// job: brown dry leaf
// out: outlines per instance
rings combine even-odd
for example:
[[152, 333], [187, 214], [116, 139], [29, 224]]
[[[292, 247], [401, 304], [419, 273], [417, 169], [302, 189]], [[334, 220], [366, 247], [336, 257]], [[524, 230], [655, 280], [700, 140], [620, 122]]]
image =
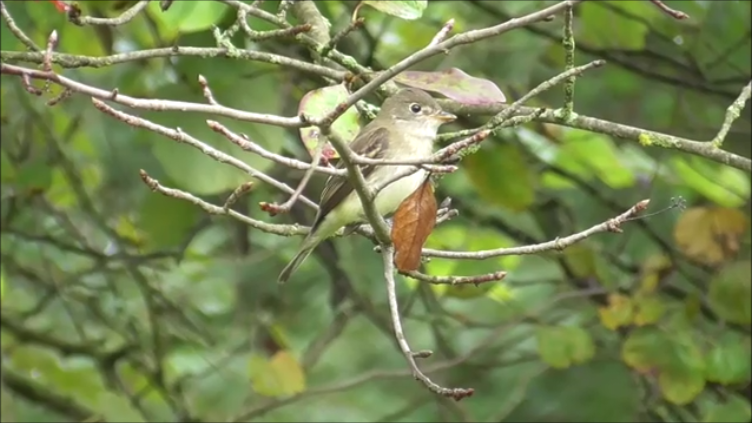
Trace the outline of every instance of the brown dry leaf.
[[394, 215], [391, 237], [395, 247], [394, 263], [399, 271], [414, 271], [418, 269], [421, 261], [421, 252], [424, 244], [434, 227], [436, 222], [437, 205], [432, 184], [428, 178], [424, 184], [402, 202]]
[[695, 207], [685, 212], [674, 227], [674, 238], [680, 249], [689, 257], [709, 265], [717, 265], [734, 256], [739, 251], [739, 239], [744, 233], [748, 224], [747, 218], [739, 209], [716, 207]]

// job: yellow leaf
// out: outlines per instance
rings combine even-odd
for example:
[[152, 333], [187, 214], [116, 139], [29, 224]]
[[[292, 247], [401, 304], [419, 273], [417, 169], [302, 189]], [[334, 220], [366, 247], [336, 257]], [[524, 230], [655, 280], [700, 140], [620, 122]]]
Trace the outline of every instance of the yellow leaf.
[[609, 305], [605, 307], [600, 307], [598, 311], [601, 322], [607, 328], [611, 330], [615, 330], [620, 327], [628, 325], [632, 322], [633, 316], [633, 307], [632, 300], [628, 297], [618, 294], [613, 294], [609, 296]]
[[685, 212], [674, 227], [674, 237], [679, 248], [688, 256], [696, 260], [709, 265], [718, 265], [732, 257], [738, 252], [740, 238], [744, 233], [748, 224], [747, 217], [740, 211], [736, 209], [716, 207], [696, 207]]
[[642, 279], [640, 285], [639, 292], [643, 294], [653, 293], [656, 289], [661, 279], [669, 272], [673, 269], [672, 263], [669, 257], [663, 254], [657, 254], [649, 257], [642, 264], [641, 268]]
[[257, 354], [250, 357], [249, 364], [250, 376], [253, 387], [255, 391], [262, 395], [278, 397], [293, 395], [304, 391], [306, 387], [306, 380], [304, 372], [300, 364], [289, 351], [283, 350], [274, 354], [270, 360]]
[[705, 379], [703, 373], [694, 369], [682, 368], [670, 368], [660, 373], [659, 380], [659, 385], [665, 399], [672, 403], [679, 405], [684, 405], [689, 403], [702, 392], [705, 386]]

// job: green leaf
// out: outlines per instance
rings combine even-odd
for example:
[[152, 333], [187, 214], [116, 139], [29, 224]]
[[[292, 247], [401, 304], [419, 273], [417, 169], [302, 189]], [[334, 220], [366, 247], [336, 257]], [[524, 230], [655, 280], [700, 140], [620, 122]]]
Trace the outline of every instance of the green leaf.
[[536, 330], [537, 347], [539, 355], [544, 362], [555, 368], [566, 368], [574, 364], [580, 364], [589, 361], [595, 355], [595, 346], [589, 333], [580, 327], [571, 326], [567, 327], [559, 326], [539, 326]]
[[16, 176], [16, 170], [15, 166], [11, 161], [5, 151], [6, 150], [0, 150], [0, 181], [5, 182], [9, 182], [13, 180]]
[[563, 327], [567, 340], [569, 354], [573, 364], [579, 364], [584, 363], [592, 359], [595, 354], [595, 345], [591, 335], [583, 328], [575, 326], [569, 326], [564, 328]]
[[153, 17], [165, 23], [165, 25], [173, 27], [182, 33], [188, 33], [202, 31], [210, 28], [215, 24], [219, 22], [223, 15], [228, 9], [223, 5], [217, 2], [199, 1], [194, 2], [184, 1], [175, 1], [167, 12], [162, 12], [159, 8], [158, 2], [152, 2], [149, 7], [151, 8], [150, 13]]
[[412, 20], [420, 18], [427, 6], [428, 2], [427, 0], [366, 0], [362, 2], [386, 14], [408, 20]]
[[722, 334], [720, 339], [715, 342], [707, 357], [706, 376], [708, 381], [724, 384], [749, 383], [752, 372], [752, 365], [750, 362], [750, 354], [752, 350], [749, 337], [735, 332], [727, 331]]
[[679, 405], [684, 405], [690, 403], [695, 397], [701, 393], [705, 385], [705, 379], [700, 371], [686, 367], [682, 368], [678, 367], [674, 367], [660, 372], [659, 379], [659, 385], [665, 399], [672, 403]]
[[198, 221], [202, 213], [198, 207], [185, 201], [169, 197], [156, 193], [149, 193], [140, 208], [138, 218], [138, 226], [147, 238], [147, 244], [150, 249], [156, 250], [178, 246], [186, 241], [190, 231]]
[[[574, 34], [577, 42], [586, 45], [590, 48], [603, 49], [638, 50], [644, 49], [645, 38], [649, 31], [649, 27], [642, 20], [625, 18], [617, 12], [610, 8], [613, 7], [638, 10], [636, 16], [643, 16], [641, 2], [608, 1], [608, 5], [598, 4], [603, 2], [586, 2], [581, 5], [579, 20], [581, 22], [579, 34]], [[635, 7], [634, 3], [639, 3]]]
[[567, 344], [568, 340], [566, 331], [559, 327], [555, 326], [539, 326], [536, 330], [537, 349], [540, 356], [543, 361], [552, 367], [561, 369], [569, 367], [572, 363]]
[[[298, 111], [312, 118], [321, 118], [332, 111], [349, 97], [349, 92], [343, 84], [330, 86], [308, 92], [301, 100]], [[332, 124], [331, 131], [347, 142], [352, 142], [359, 130], [359, 115], [355, 107], [351, 107]], [[306, 148], [312, 156], [318, 144], [318, 129], [313, 127], [300, 128], [300, 136]], [[338, 157], [338, 153], [328, 144], [324, 150], [324, 157], [331, 159]]]
[[670, 163], [673, 171], [686, 185], [720, 206], [731, 208], [739, 207], [745, 204], [750, 195], [750, 181], [748, 175], [744, 171], [696, 157], [692, 156], [677, 156], [672, 159]]
[[636, 181], [633, 172], [622, 163], [619, 154], [619, 150], [615, 145], [610, 137], [586, 131], [574, 129], [568, 129], [563, 132], [563, 144], [559, 150], [555, 163], [572, 173], [587, 178], [595, 177], [613, 188], [623, 188], [632, 186]]
[[44, 159], [36, 159], [36, 160], [26, 163], [18, 169], [15, 182], [18, 190], [25, 193], [32, 191], [45, 191], [52, 185], [52, 173], [54, 168], [49, 166]]
[[621, 356], [625, 363], [638, 371], [645, 372], [651, 371], [662, 367], [673, 359], [673, 349], [670, 343], [663, 333], [654, 327], [644, 327], [632, 331], [622, 345]]
[[710, 283], [708, 298], [711, 306], [717, 314], [727, 321], [739, 324], [750, 325], [752, 321], [752, 270], [750, 261], [746, 260], [732, 263], [722, 269]]
[[636, 310], [634, 318], [634, 324], [641, 326], [652, 324], [658, 322], [663, 315], [666, 309], [665, 304], [658, 295], [641, 295], [634, 298], [633, 303]]
[[463, 160], [463, 168], [476, 188], [481, 197], [493, 204], [501, 205], [515, 211], [523, 211], [533, 204], [535, 197], [535, 187], [538, 179], [531, 166], [527, 165], [519, 146], [508, 143], [501, 144], [485, 145], [477, 152], [466, 156]]
[[254, 390], [262, 395], [276, 397], [293, 395], [304, 391], [306, 387], [306, 381], [304, 372], [300, 364], [292, 355], [289, 351], [282, 350], [278, 352], [270, 359], [257, 355], [252, 355], [249, 364], [250, 375]]
[[752, 409], [749, 400], [735, 394], [731, 394], [723, 403], [715, 403], [711, 404], [703, 415], [702, 422], [709, 423], [744, 423], [749, 422], [752, 417]]
[[440, 72], [432, 71], [405, 71], [397, 75], [394, 80], [404, 85], [441, 94], [450, 99], [469, 105], [484, 105], [502, 103], [506, 102], [505, 96], [495, 83], [489, 80], [471, 76], [457, 68], [451, 68]]
[[2, 266], [0, 264], [0, 300], [1, 302], [4, 297], [5, 289], [5, 272]]

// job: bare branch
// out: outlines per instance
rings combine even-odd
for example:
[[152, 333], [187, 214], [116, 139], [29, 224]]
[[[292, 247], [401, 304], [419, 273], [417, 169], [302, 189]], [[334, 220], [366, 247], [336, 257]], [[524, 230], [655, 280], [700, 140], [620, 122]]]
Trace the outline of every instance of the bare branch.
[[352, 32], [356, 30], [362, 26], [364, 22], [364, 18], [359, 18], [355, 20], [350, 22], [344, 29], [333, 36], [324, 46], [321, 50], [321, 57], [326, 57], [337, 45], [340, 41], [346, 37]]
[[0, 68], [0, 73], [20, 76], [24, 78], [29, 78], [50, 81], [79, 93], [101, 100], [110, 101], [130, 107], [138, 109], [158, 111], [180, 111], [212, 114], [244, 121], [269, 124], [284, 127], [298, 128], [306, 124], [298, 117], [282, 117], [274, 115], [247, 112], [218, 105], [209, 105], [178, 101], [154, 99], [142, 99], [120, 94], [117, 90], [107, 91], [77, 82], [54, 73], [20, 67], [1, 63]]
[[[394, 248], [390, 245], [382, 246], [383, 249], [381, 253], [387, 290], [387, 297], [393, 326], [396, 339], [401, 350], [412, 371], [413, 376], [424, 384], [429, 390], [440, 395], [460, 400], [466, 397], [473, 395], [474, 390], [470, 388], [446, 388], [435, 383], [422, 372], [417, 364], [415, 353], [411, 349], [403, 331], [399, 307], [397, 300], [395, 279], [394, 276], [395, 270], [393, 262]], [[424, 353], [420, 355], [424, 357], [428, 355]]]
[[650, 0], [651, 4], [652, 3], [665, 13], [674, 18], [678, 20], [688, 19], [690, 16], [684, 12], [673, 9], [666, 5], [663, 1], [659, 0]]
[[306, 234], [309, 231], [296, 225], [292, 225], [272, 224], [257, 220], [236, 212], [228, 208], [217, 206], [209, 203], [189, 193], [176, 189], [165, 187], [156, 180], [148, 175], [144, 170], [140, 170], [140, 176], [144, 182], [150, 189], [166, 196], [189, 202], [199, 207], [210, 214], [217, 215], [226, 215], [234, 218], [250, 226], [265, 232], [285, 236], [289, 236]]
[[241, 198], [244, 195], [251, 191], [254, 185], [254, 182], [247, 182], [242, 184], [231, 193], [231, 194], [227, 199], [223, 206], [223, 209], [227, 210]]
[[69, 19], [74, 23], [78, 25], [85, 25], [106, 26], [113, 27], [125, 24], [131, 21], [148, 6], [149, 0], [141, 0], [118, 16], [114, 18], [102, 18], [86, 16], [78, 16], [72, 15], [69, 11]]
[[453, 30], [455, 22], [453, 18], [444, 24], [438, 33], [434, 36], [432, 40], [428, 45], [428, 47], [434, 46], [444, 41], [450, 32]]
[[650, 200], [646, 199], [639, 202], [622, 214], [614, 218], [572, 235], [543, 243], [519, 247], [505, 248], [472, 252], [452, 251], [448, 251], [429, 249], [423, 249], [423, 256], [459, 259], [480, 260], [488, 258], [512, 255], [524, 255], [537, 254], [548, 251], [557, 250], [561, 250], [596, 234], [607, 232], [621, 233], [620, 225], [634, 219], [636, 216], [647, 208]]
[[325, 144], [323, 143], [319, 143], [315, 150], [310, 167], [305, 172], [297, 187], [294, 192], [287, 201], [280, 205], [277, 204], [261, 203], [262, 210], [267, 211], [272, 216], [281, 213], [287, 213], [301, 195], [321, 160]]
[[[585, 65], [570, 69], [543, 82], [520, 98], [489, 121], [483, 128], [494, 128], [502, 123], [516, 112], [520, 106], [533, 97], [552, 88], [557, 85], [581, 74], [588, 70], [600, 67], [604, 65], [606, 61], [600, 60], [596, 60]], [[561, 113], [561, 120], [571, 119], [573, 115], [571, 111], [565, 119], [566, 113]]]
[[306, 23], [302, 25], [276, 30], [266, 31], [255, 31], [248, 25], [247, 18], [248, 13], [246, 8], [238, 8], [238, 23], [245, 33], [248, 39], [254, 41], [260, 41], [275, 38], [291, 37], [301, 33], [309, 32], [312, 28], [312, 25]]
[[[311, 168], [313, 164], [270, 152], [251, 140], [247, 136], [236, 134], [218, 122], [211, 120], [207, 120], [207, 125], [213, 130], [223, 135], [235, 144], [244, 150], [252, 152], [260, 156], [285, 166], [295, 169], [306, 170]], [[330, 167], [319, 166], [314, 167], [316, 171], [322, 173], [330, 175], [347, 176], [347, 169], [337, 169]]]
[[733, 123], [739, 117], [747, 102], [752, 94], [752, 81], [750, 81], [742, 90], [738, 97], [727, 109], [724, 121], [717, 135], [713, 138], [712, 143], [714, 147], [721, 148], [724, 140], [730, 130]]
[[[251, 167], [245, 163], [200, 141], [179, 129], [171, 129], [138, 117], [116, 110], [102, 102], [96, 99], [91, 99], [97, 109], [123, 122], [132, 126], [147, 129], [172, 139], [178, 142], [190, 145], [210, 157], [221, 163], [227, 163], [272, 186], [284, 192], [292, 194], [294, 191], [291, 187]], [[312, 208], [316, 209], [317, 205], [313, 202], [305, 197], [301, 197], [301, 201]]]
[[486, 274], [470, 276], [456, 276], [452, 275], [446, 276], [436, 276], [424, 274], [416, 271], [410, 271], [408, 272], [399, 272], [402, 274], [421, 281], [437, 285], [463, 285], [468, 284], [479, 285], [484, 283], [501, 281], [507, 274], [505, 271], [499, 271]]
[[[52, 57], [52, 62], [64, 68], [74, 68], [87, 67], [100, 68], [118, 64], [157, 58], [184, 57], [196, 57], [209, 58], [218, 57], [263, 62], [287, 67], [338, 81], [345, 81], [346, 72], [270, 53], [244, 49], [236, 49], [231, 52], [227, 48], [209, 47], [186, 47], [177, 46], [173, 47], [143, 50], [97, 57], [56, 53]], [[3, 62], [23, 62], [41, 64], [43, 60], [43, 54], [39, 52], [23, 52], [1, 51], [0, 58]]]
[[422, 61], [438, 54], [446, 52], [455, 47], [476, 42], [483, 39], [499, 35], [508, 31], [534, 23], [556, 14], [568, 7], [581, 2], [583, 0], [566, 0], [539, 11], [531, 13], [525, 16], [507, 21], [501, 24], [487, 28], [468, 31], [454, 36], [443, 42], [427, 47], [416, 52], [381, 73], [348, 97], [345, 101], [341, 103], [330, 113], [314, 122], [316, 126], [328, 126], [358, 101], [362, 99], [401, 72]]
[[34, 52], [38, 52], [41, 51], [41, 48], [19, 28], [12, 17], [7, 10], [5, 6], [4, 2], [0, 1], [0, 14], [2, 18], [6, 24], [11, 33], [23, 44], [29, 49]]
[[[575, 61], [574, 57], [575, 49], [575, 42], [573, 30], [573, 6], [569, 5], [565, 10], [564, 17], [563, 44], [565, 51], [565, 71], [571, 71], [575, 66]], [[563, 120], [568, 119], [574, 111], [574, 94], [576, 75], [573, 74], [566, 79], [564, 86], [564, 92], [565, 96], [563, 110]]]

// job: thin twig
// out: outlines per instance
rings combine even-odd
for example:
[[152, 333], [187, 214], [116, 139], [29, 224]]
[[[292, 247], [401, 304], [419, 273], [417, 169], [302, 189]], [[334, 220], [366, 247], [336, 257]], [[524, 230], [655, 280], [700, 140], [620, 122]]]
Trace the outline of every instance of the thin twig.
[[[93, 98], [91, 99], [97, 109], [131, 126], [147, 129], [172, 139], [178, 142], [192, 146], [208, 156], [221, 163], [226, 163], [241, 170], [254, 177], [284, 192], [292, 194], [294, 191], [291, 187], [255, 169], [238, 159], [218, 150], [199, 140], [191, 136], [178, 128], [172, 129], [152, 122], [114, 109], [103, 102]], [[318, 205], [305, 197], [300, 196], [301, 201], [316, 210]]]
[[[246, 151], [250, 151], [262, 157], [293, 169], [306, 170], [312, 168], [312, 164], [268, 151], [258, 144], [249, 139], [247, 136], [236, 134], [220, 123], [212, 120], [207, 120], [207, 125], [216, 132], [221, 134], [236, 145]], [[346, 169], [339, 169], [317, 165], [314, 171], [328, 175], [347, 176]]]
[[303, 177], [295, 190], [286, 202], [280, 205], [277, 204], [261, 203], [261, 209], [267, 212], [272, 216], [282, 213], [287, 213], [298, 199], [307, 185], [310, 179], [314, 174], [318, 164], [319, 164], [325, 147], [324, 143], [319, 143], [315, 150], [312, 159], [311, 166], [305, 172]]
[[[57, 53], [53, 55], [52, 61], [64, 68], [70, 68], [89, 67], [100, 68], [122, 63], [135, 62], [158, 58], [181, 57], [197, 57], [208, 58], [219, 57], [242, 60], [258, 61], [287, 67], [338, 81], [344, 81], [349, 72], [334, 69], [281, 55], [246, 49], [236, 49], [231, 51], [225, 48], [215, 47], [190, 47], [174, 46], [176, 47], [149, 49], [97, 57], [81, 55], [74, 55]], [[41, 64], [43, 59], [42, 52], [24, 52], [2, 51], [0, 57], [3, 62], [25, 62]]]
[[[381, 253], [384, 270], [384, 277], [386, 282], [388, 302], [395, 336], [399, 346], [415, 378], [423, 383], [429, 390], [440, 395], [458, 400], [471, 396], [475, 391], [471, 388], [449, 388], [438, 385], [422, 372], [417, 364], [415, 354], [411, 349], [403, 331], [400, 313], [396, 293], [396, 285], [394, 276], [395, 270], [393, 262], [394, 248], [390, 245], [384, 247]], [[426, 356], [425, 352], [422, 356]]]
[[230, 216], [252, 227], [268, 233], [284, 236], [303, 235], [309, 231], [296, 225], [273, 224], [254, 219], [239, 213], [231, 209], [218, 206], [209, 203], [187, 192], [163, 186], [158, 181], [147, 174], [144, 170], [140, 170], [140, 177], [147, 186], [154, 191], [166, 196], [189, 202], [199, 207], [210, 214], [217, 215], [225, 215]]
[[[573, 7], [570, 6], [565, 9], [564, 17], [563, 42], [563, 46], [565, 50], [565, 71], [570, 71], [574, 69], [575, 63], [574, 54], [575, 56], [575, 41], [573, 31]], [[564, 82], [564, 93], [563, 120], [569, 119], [574, 111], [574, 95], [576, 76], [571, 74]]]
[[659, 0], [650, 0], [653, 4], [657, 6], [660, 10], [672, 17], [678, 20], [688, 19], [690, 16], [684, 12], [673, 9], [666, 5], [663, 1]]
[[234, 204], [244, 195], [251, 191], [255, 183], [249, 181], [242, 184], [232, 192], [230, 196], [227, 199], [223, 206], [223, 209], [228, 210]]
[[41, 51], [41, 48], [19, 28], [12, 17], [7, 10], [4, 2], [0, 1], [0, 14], [2, 18], [6, 24], [11, 33], [23, 44], [30, 50], [34, 52], [38, 52]]
[[268, 114], [252, 113], [221, 106], [169, 100], [136, 98], [121, 94], [116, 90], [108, 91], [86, 85], [51, 72], [31, 69], [0, 63], [0, 73], [42, 80], [49, 80], [77, 92], [101, 100], [110, 101], [137, 109], [159, 111], [177, 111], [201, 113], [229, 117], [243, 121], [269, 124], [284, 127], [296, 128], [306, 125], [299, 117], [284, 117]]
[[547, 251], [560, 251], [567, 247], [572, 245], [596, 234], [607, 232], [621, 233], [620, 225], [628, 221], [633, 219], [647, 208], [650, 200], [646, 199], [639, 202], [622, 214], [614, 218], [596, 225], [590, 228], [563, 238], [558, 238], [554, 240], [537, 244], [519, 247], [492, 249], [472, 252], [468, 251], [450, 251], [430, 249], [423, 249], [423, 256], [459, 259], [480, 260], [495, 257], [514, 255], [523, 255], [538, 254]]
[[332, 50], [338, 45], [338, 43], [352, 32], [362, 26], [364, 22], [364, 18], [359, 18], [353, 21], [352, 21], [341, 31], [335, 34], [329, 41], [321, 50], [321, 57], [323, 58], [327, 57]]
[[438, 33], [434, 36], [432, 40], [428, 45], [428, 47], [434, 46], [444, 41], [448, 35], [454, 28], [455, 20], [451, 17], [442, 27]]
[[717, 135], [712, 139], [712, 145], [716, 148], [721, 148], [726, 136], [730, 130], [733, 123], [736, 119], [738, 119], [747, 102], [750, 98], [752, 94], [752, 81], [750, 81], [742, 90], [738, 97], [727, 109], [723, 123]]
[[[573, 68], [559, 74], [543, 82], [514, 102], [507, 108], [495, 116], [483, 127], [486, 128], [494, 128], [498, 126], [511, 116], [527, 101], [533, 97], [548, 90], [572, 77], [575, 77], [591, 69], [603, 66], [606, 62], [603, 60], [595, 60], [585, 65]], [[571, 114], [567, 120], [572, 118], [573, 114]]]
[[501, 281], [505, 277], [507, 273], [503, 271], [498, 271], [490, 273], [470, 276], [454, 276], [456, 275], [440, 276], [429, 275], [416, 271], [399, 272], [399, 273], [421, 281], [437, 285], [464, 285], [468, 284], [479, 285], [484, 283]]
[[266, 31], [257, 31], [252, 29], [247, 22], [248, 11], [244, 8], [239, 8], [237, 21], [240, 27], [245, 33], [248, 39], [254, 41], [259, 41], [276, 38], [292, 37], [302, 33], [310, 31], [313, 27], [309, 24], [305, 24], [282, 29]]
[[72, 16], [69, 12], [69, 19], [74, 23], [78, 25], [84, 25], [107, 26], [113, 27], [122, 25], [127, 23], [134, 19], [136, 16], [148, 6], [149, 2], [148, 0], [142, 0], [137, 3], [117, 17], [111, 18], [102, 18], [86, 16]]
[[507, 21], [501, 24], [487, 28], [468, 31], [454, 36], [445, 41], [419, 50], [381, 73], [351, 95], [331, 112], [313, 122], [314, 125], [321, 127], [328, 127], [349, 108], [401, 72], [422, 61], [461, 45], [473, 43], [483, 39], [499, 35], [508, 31], [534, 23], [561, 12], [565, 8], [583, 1], [584, 0], [565, 0], [554, 5], [539, 11], [531, 13], [525, 16]]

